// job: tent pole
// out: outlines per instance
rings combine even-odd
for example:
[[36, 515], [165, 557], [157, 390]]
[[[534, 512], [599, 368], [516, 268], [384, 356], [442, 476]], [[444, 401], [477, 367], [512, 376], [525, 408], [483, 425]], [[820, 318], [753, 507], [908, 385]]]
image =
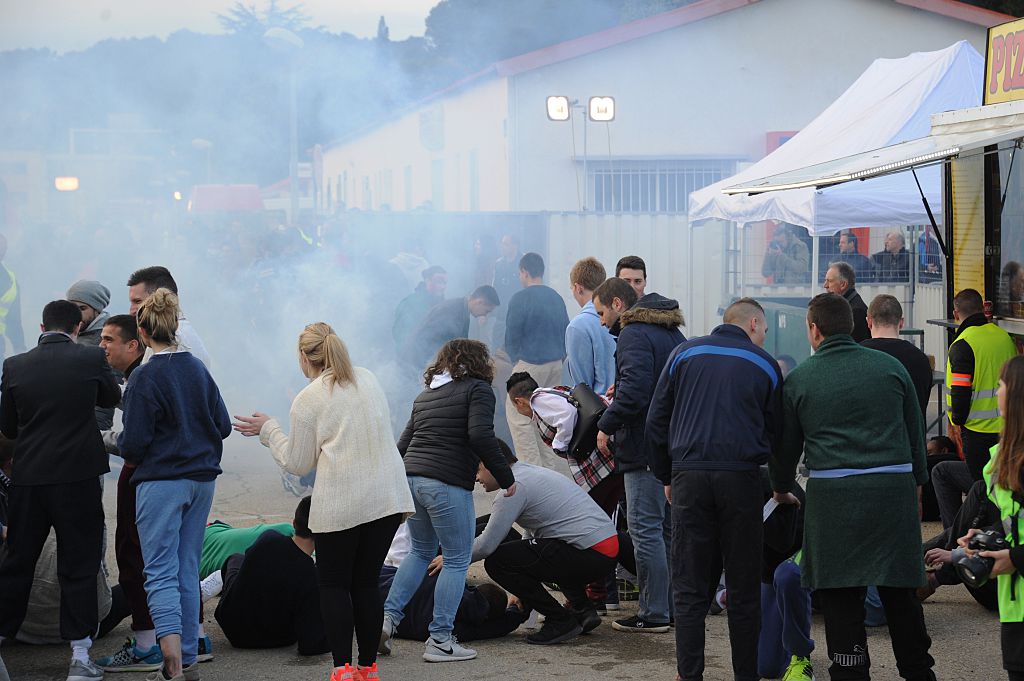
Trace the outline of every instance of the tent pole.
[[812, 241], [812, 268], [810, 281], [811, 285], [810, 297], [815, 296], [814, 291], [817, 290], [822, 283], [819, 279], [820, 245], [820, 236], [814, 234]]

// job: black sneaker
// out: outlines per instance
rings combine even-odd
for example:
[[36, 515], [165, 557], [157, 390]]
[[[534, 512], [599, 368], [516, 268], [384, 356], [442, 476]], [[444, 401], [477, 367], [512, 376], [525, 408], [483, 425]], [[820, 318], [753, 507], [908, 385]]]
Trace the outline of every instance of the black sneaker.
[[633, 616], [628, 618], [614, 621], [611, 628], [619, 631], [643, 633], [664, 633], [669, 631], [670, 626], [668, 622], [655, 622], [647, 621], [637, 616]]
[[601, 618], [596, 608], [592, 607], [585, 607], [581, 609], [573, 609], [572, 612], [582, 629], [581, 633], [586, 634], [593, 630], [601, 624]]
[[565, 620], [553, 621], [548, 617], [541, 629], [536, 632], [526, 636], [526, 643], [540, 645], [551, 645], [567, 641], [577, 637], [582, 633], [583, 629], [574, 617]]

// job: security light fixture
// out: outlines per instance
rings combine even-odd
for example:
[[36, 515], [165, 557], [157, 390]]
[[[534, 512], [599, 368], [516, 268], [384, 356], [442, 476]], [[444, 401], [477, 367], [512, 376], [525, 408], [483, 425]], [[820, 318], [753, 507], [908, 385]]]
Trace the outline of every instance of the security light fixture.
[[62, 192], [73, 192], [79, 190], [79, 178], [75, 176], [57, 176], [54, 180], [54, 185], [56, 190]]
[[588, 114], [590, 120], [594, 122], [609, 122], [615, 119], [615, 102], [613, 97], [609, 96], [594, 96], [589, 99]]
[[550, 120], [555, 121], [568, 121], [571, 113], [572, 104], [568, 96], [548, 96], [546, 101], [547, 115]]

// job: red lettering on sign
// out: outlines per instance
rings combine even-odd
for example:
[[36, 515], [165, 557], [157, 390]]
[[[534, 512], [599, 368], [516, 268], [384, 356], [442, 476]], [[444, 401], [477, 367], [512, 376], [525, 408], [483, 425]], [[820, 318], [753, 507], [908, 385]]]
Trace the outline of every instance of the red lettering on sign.
[[989, 79], [989, 94], [996, 94], [998, 90], [998, 76], [1003, 66], [1005, 55], [1005, 43], [1004, 36], [999, 35], [994, 37], [991, 52], [991, 59]]
[[1024, 31], [1018, 31], [1014, 37], [1016, 57], [1015, 67], [1011, 83], [1012, 89], [1017, 89], [1024, 88]]
[[1003, 92], [1008, 92], [1012, 89], [1013, 67], [1013, 56], [1019, 50], [1019, 45], [1015, 38], [1015, 34], [1008, 34], [1006, 37], [1006, 44], [1004, 64], [1004, 74], [1002, 88]]

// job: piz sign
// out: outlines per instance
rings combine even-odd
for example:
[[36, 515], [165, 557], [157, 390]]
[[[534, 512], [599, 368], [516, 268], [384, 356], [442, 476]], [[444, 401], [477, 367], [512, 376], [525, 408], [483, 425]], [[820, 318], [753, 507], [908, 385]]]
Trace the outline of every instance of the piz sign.
[[1024, 99], [1024, 18], [989, 28], [988, 33], [986, 57], [984, 105]]

